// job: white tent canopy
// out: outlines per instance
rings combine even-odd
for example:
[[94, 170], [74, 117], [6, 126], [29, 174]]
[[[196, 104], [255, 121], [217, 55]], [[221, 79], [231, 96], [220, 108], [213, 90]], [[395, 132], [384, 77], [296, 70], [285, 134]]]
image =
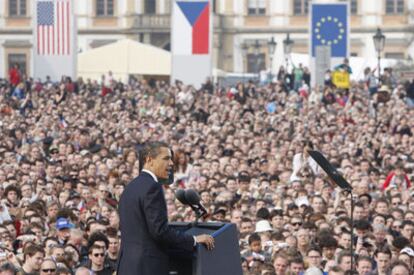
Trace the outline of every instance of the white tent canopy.
[[129, 39], [124, 39], [111, 44], [94, 49], [78, 54], [78, 75], [85, 78], [98, 79], [104, 74], [108, 74], [108, 71], [112, 71], [114, 78], [118, 80], [127, 81], [129, 75], [146, 75], [169, 76], [171, 72], [171, 55], [168, 51], [149, 45], [145, 44]]

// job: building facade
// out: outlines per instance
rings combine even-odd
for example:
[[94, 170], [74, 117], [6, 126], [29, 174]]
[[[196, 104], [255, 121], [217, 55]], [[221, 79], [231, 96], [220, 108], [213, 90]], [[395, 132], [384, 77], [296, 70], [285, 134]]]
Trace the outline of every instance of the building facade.
[[[212, 0], [214, 32], [213, 45], [213, 66], [228, 72], [251, 72], [270, 67], [275, 71], [284, 60], [283, 41], [288, 33], [294, 42], [292, 53], [308, 53], [308, 34], [309, 26], [308, 15], [310, 0]], [[170, 50], [170, 13], [172, 0], [74, 0], [78, 31], [78, 52], [108, 44], [122, 38], [130, 38]], [[405, 59], [414, 55], [414, 0], [348, 0], [351, 12], [351, 21], [350, 50], [351, 56], [358, 56], [368, 58], [377, 57], [372, 38], [379, 26], [386, 37], [385, 48], [381, 57]], [[33, 0], [1, 0], [0, 5], [0, 77], [6, 77], [9, 67], [17, 62], [26, 74], [30, 75], [33, 71], [33, 50], [32, 27], [35, 4]], [[271, 65], [267, 44], [272, 36], [277, 43]], [[341, 0], [326, 0], [322, 2], [336, 2]]]

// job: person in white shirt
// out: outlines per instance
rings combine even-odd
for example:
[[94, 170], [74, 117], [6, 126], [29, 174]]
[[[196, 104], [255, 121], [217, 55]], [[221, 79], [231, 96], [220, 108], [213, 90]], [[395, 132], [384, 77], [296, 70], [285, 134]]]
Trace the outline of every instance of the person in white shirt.
[[305, 167], [309, 167], [312, 171], [314, 175], [318, 175], [320, 172], [320, 168], [319, 166], [308, 153], [308, 150], [312, 150], [314, 149], [313, 145], [311, 141], [304, 141], [303, 144], [303, 151], [300, 153], [294, 155], [292, 168], [293, 171], [291, 175], [290, 180], [292, 182], [296, 180], [300, 180], [299, 172]]

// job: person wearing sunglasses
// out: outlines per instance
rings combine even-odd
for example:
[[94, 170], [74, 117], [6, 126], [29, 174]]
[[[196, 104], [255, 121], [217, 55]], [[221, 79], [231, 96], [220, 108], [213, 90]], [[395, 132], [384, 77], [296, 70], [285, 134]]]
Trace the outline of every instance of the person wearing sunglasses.
[[56, 273], [57, 266], [55, 261], [51, 258], [45, 258], [42, 263], [41, 266], [40, 271], [40, 275], [51, 275], [51, 274], [55, 275]]
[[97, 274], [102, 275], [110, 275], [113, 273], [112, 269], [108, 266], [104, 266], [105, 258], [105, 248], [101, 246], [95, 244], [91, 246], [89, 250], [88, 255], [90, 262], [90, 269]]

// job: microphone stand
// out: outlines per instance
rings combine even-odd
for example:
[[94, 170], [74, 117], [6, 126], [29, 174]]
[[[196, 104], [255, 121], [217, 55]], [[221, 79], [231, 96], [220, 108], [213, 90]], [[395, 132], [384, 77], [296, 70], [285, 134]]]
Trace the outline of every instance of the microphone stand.
[[205, 216], [208, 213], [202, 210], [204, 209], [194, 207], [194, 209], [192, 205], [192, 207], [196, 215], [196, 219], [194, 223], [194, 225], [198, 225], [200, 217], [201, 218]]

